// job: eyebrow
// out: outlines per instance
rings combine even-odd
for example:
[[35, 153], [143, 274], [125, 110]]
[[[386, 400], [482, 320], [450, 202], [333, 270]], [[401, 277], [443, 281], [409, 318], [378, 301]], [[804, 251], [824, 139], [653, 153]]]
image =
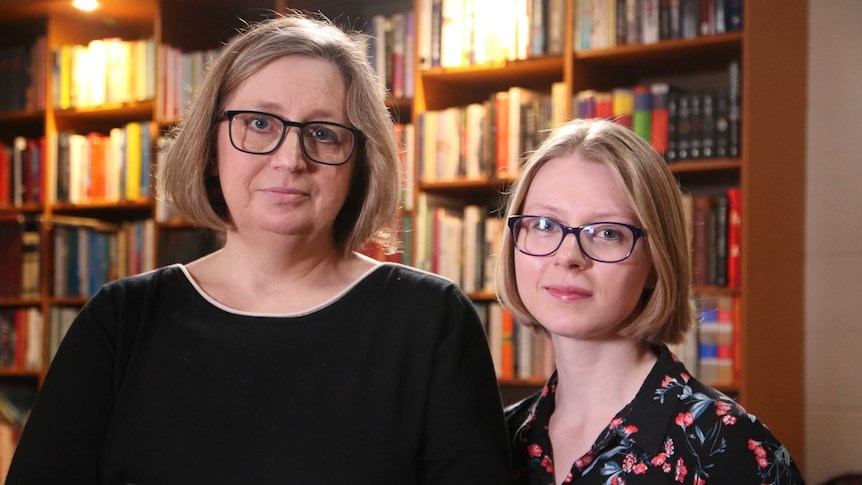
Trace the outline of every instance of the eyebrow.
[[[346, 119], [342, 120], [332, 112], [326, 109], [320, 108], [311, 111], [304, 121], [322, 121], [326, 120], [346, 124]], [[259, 101], [252, 104], [252, 110], [264, 112], [276, 115], [282, 118], [289, 119], [282, 115], [281, 111], [283, 108], [280, 104], [269, 101]], [[292, 121], [299, 121], [297, 120], [289, 120]]]
[[[622, 212], [616, 212], [606, 211], [592, 214], [589, 218], [593, 222], [617, 220], [621, 219], [631, 224], [638, 224], [637, 218], [633, 215], [627, 215]], [[558, 207], [552, 206], [545, 204], [539, 204], [532, 207], [528, 213], [525, 207], [521, 212], [525, 214], [538, 215], [542, 215], [542, 213], [551, 214], [546, 216], [548, 217], [560, 219], [562, 216], [559, 211]]]

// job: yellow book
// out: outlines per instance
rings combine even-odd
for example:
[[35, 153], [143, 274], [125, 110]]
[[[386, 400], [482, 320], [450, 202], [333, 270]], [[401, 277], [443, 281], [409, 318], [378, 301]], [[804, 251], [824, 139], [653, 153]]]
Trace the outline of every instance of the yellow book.
[[126, 125], [126, 166], [125, 175], [126, 199], [131, 200], [135, 200], [141, 198], [141, 172], [142, 168], [141, 147], [141, 135], [142, 125], [137, 122], [133, 122]]

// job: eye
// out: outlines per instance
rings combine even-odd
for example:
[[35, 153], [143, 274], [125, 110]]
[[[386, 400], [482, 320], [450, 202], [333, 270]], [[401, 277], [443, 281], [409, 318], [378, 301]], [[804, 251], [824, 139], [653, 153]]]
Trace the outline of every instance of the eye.
[[341, 143], [341, 138], [335, 127], [319, 124], [315, 125], [310, 125], [306, 127], [305, 136], [308, 139], [316, 143], [329, 144], [337, 144]]
[[538, 217], [539, 218], [534, 218], [530, 226], [533, 229], [537, 231], [547, 232], [551, 232], [557, 230], [558, 224], [551, 220], [546, 218]]
[[275, 129], [275, 121], [271, 117], [260, 115], [251, 115], [243, 120], [248, 129], [258, 132], [268, 132]]
[[621, 226], [613, 225], [605, 225], [593, 226], [591, 232], [595, 238], [608, 241], [619, 241], [625, 239], [625, 234]]

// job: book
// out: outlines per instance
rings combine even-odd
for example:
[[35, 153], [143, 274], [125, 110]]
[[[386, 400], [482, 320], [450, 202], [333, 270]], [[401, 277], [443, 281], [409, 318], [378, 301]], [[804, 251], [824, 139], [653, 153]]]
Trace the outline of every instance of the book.
[[661, 156], [665, 157], [668, 150], [669, 126], [669, 99], [670, 87], [668, 83], [660, 82], [650, 84], [650, 93], [652, 97], [652, 107], [650, 121], [651, 128], [649, 141], [651, 145]]
[[641, 84], [633, 87], [632, 90], [634, 101], [632, 116], [632, 128], [635, 133], [648, 142], [652, 142], [653, 95], [650, 86]]
[[693, 211], [692, 216], [692, 284], [695, 286], [706, 286], [709, 282], [709, 249], [710, 227], [709, 221], [710, 207], [710, 196], [707, 194], [697, 194], [692, 196]]
[[630, 129], [632, 128], [633, 115], [634, 111], [634, 94], [632, 88], [624, 87], [612, 89], [613, 94], [612, 103], [612, 111], [613, 121]]
[[726, 287], [733, 289], [738, 289], [741, 285], [741, 253], [742, 231], [742, 193], [740, 187], [734, 187], [727, 190], [728, 209], [727, 224], [727, 252]]

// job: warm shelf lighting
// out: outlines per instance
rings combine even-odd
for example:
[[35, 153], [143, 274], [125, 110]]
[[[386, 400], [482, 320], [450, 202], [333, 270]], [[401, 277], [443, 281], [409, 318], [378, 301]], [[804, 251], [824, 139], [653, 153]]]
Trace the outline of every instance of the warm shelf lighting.
[[83, 11], [92, 11], [98, 8], [99, 4], [97, 0], [75, 0], [72, 2], [74, 7]]

